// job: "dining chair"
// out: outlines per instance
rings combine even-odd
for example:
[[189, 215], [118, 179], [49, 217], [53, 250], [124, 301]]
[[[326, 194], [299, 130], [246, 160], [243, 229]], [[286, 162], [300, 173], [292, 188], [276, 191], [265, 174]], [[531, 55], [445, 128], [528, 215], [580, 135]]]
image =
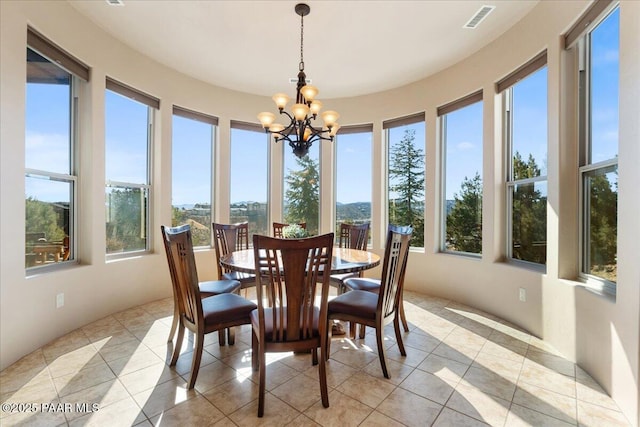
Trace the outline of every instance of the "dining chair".
[[[358, 225], [345, 223], [340, 223], [339, 248], [345, 248], [362, 250], [366, 250], [369, 237], [370, 223], [366, 223]], [[340, 294], [344, 293], [344, 281], [349, 278], [362, 277], [364, 272], [360, 271], [361, 272], [353, 273], [335, 274], [330, 276], [330, 283], [337, 288], [337, 293]]]
[[[350, 282], [343, 281], [344, 291], [356, 290], [360, 290], [378, 293], [380, 288], [380, 284], [381, 280], [377, 278], [363, 278], [362, 275], [358, 279], [348, 281]], [[404, 308], [404, 302], [402, 294], [399, 303], [399, 315], [405, 332], [409, 332], [409, 329]], [[402, 282], [402, 289], [404, 289], [404, 280], [408, 256], [404, 261], [402, 268], [402, 274], [401, 278]], [[364, 325], [360, 325], [360, 338], [365, 338], [365, 331], [366, 327]]]
[[[198, 284], [200, 295], [203, 298], [226, 293], [237, 293], [241, 287], [241, 283], [236, 280], [213, 280], [200, 282]], [[175, 292], [177, 288], [177, 281], [175, 268], [172, 262], [168, 262], [169, 266], [170, 275], [174, 291], [174, 311], [172, 323], [167, 342], [172, 341], [178, 326], [180, 314], [179, 313], [179, 304], [177, 292]], [[163, 239], [164, 246], [168, 261], [169, 261], [170, 251], [168, 244], [167, 239]], [[222, 329], [219, 333], [219, 341], [220, 345], [225, 345], [225, 339], [224, 332]]]
[[235, 251], [249, 249], [249, 239], [248, 222], [241, 222], [243, 223], [229, 224], [212, 223], [212, 227], [214, 236], [214, 246], [217, 264], [218, 279], [235, 280], [239, 281], [241, 285], [240, 289], [246, 289], [255, 285], [255, 276], [252, 274], [224, 269], [219, 261], [221, 257]]
[[[355, 338], [354, 322], [375, 328], [378, 353], [383, 373], [386, 378], [390, 378], [386, 364], [383, 339], [385, 325], [393, 321], [397, 344], [402, 356], [406, 356], [399, 325], [399, 305], [402, 297], [403, 279], [412, 231], [412, 227], [404, 227], [390, 226], [388, 231], [380, 285], [378, 293], [362, 290], [351, 290], [336, 297], [328, 303], [328, 311], [327, 322], [334, 320], [345, 320], [350, 322], [350, 337]], [[329, 347], [331, 340], [329, 336], [326, 353], [327, 357], [330, 353]], [[362, 279], [346, 279], [345, 284], [349, 289], [349, 282]]]
[[201, 298], [193, 248], [191, 232], [189, 224], [172, 228], [161, 226], [163, 237], [167, 251], [167, 257], [174, 279], [174, 293], [178, 302], [179, 314], [178, 333], [170, 365], [175, 366], [180, 354], [185, 327], [194, 334], [194, 349], [192, 358], [191, 373], [187, 386], [188, 390], [193, 388], [199, 371], [203, 348], [204, 335], [213, 332], [228, 329], [229, 333], [229, 344], [233, 345], [235, 341], [234, 327], [250, 323], [250, 313], [256, 308], [256, 304], [234, 293], [227, 293]]
[[[273, 222], [273, 237], [278, 238], [283, 238], [283, 228], [288, 226], [291, 224], [283, 223]], [[301, 228], [306, 229], [306, 222], [300, 222], [302, 223], [298, 223], [298, 224]]]
[[[331, 269], [334, 233], [300, 239], [281, 239], [257, 235], [253, 236], [253, 246], [256, 271], [260, 271], [257, 280], [257, 292], [258, 308], [251, 313], [252, 335], [252, 366], [255, 372], [259, 370], [259, 395], [258, 416], [263, 417], [265, 402], [266, 352], [298, 352], [311, 351], [313, 365], [319, 364], [319, 378], [322, 403], [325, 408], [329, 406], [325, 364], [327, 359], [324, 352], [327, 348], [327, 307], [329, 291], [329, 274], [319, 279], [323, 270]], [[268, 293], [267, 300], [271, 301], [271, 306], [265, 307], [263, 289]], [[320, 347], [320, 360], [317, 352]]]

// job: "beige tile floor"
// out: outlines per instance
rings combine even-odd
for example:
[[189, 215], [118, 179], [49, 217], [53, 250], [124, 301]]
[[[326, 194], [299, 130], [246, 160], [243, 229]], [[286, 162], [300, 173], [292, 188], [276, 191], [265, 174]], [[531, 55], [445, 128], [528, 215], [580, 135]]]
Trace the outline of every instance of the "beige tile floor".
[[257, 418], [257, 375], [250, 368], [251, 329], [246, 326], [237, 331], [235, 346], [218, 346], [216, 333], [207, 336], [201, 368], [194, 391], [184, 389], [190, 368], [191, 346], [185, 345], [175, 370], [166, 366], [172, 345], [166, 342], [172, 316], [172, 299], [164, 299], [117, 313], [73, 331], [26, 356], [0, 373], [1, 425], [58, 426], [128, 426], [132, 425], [195, 426], [312, 425], [335, 426], [571, 426], [629, 426], [614, 402], [586, 372], [562, 357], [545, 343], [503, 320], [461, 304], [406, 291], [405, 306], [411, 330], [403, 336], [407, 352], [406, 358], [399, 355], [392, 328], [387, 329], [385, 346], [392, 379], [382, 377], [373, 334], [369, 331], [364, 340], [334, 339], [328, 369], [330, 409], [321, 407], [317, 369], [311, 365], [310, 355], [272, 354], [268, 355], [266, 410], [264, 418]]

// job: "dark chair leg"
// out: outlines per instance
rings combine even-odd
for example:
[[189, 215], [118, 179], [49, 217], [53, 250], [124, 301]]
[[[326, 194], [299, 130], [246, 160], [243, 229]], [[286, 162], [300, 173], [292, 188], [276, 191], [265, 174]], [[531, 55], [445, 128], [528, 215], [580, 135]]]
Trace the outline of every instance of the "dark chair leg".
[[259, 343], [256, 334], [255, 330], [252, 330], [252, 367], [253, 371], [258, 371], [259, 367]]
[[220, 329], [219, 331], [218, 329], [218, 338], [219, 344], [220, 346], [224, 346], [226, 344], [225, 335], [225, 331], [224, 329]]
[[384, 334], [382, 325], [377, 325], [376, 330], [376, 337], [378, 352], [379, 357], [384, 377], [388, 379], [390, 378], [387, 368], [386, 364], [385, 353], [383, 342]]
[[230, 345], [234, 345], [235, 343], [235, 327], [231, 327], [227, 329], [228, 344]]
[[179, 323], [178, 328], [178, 334], [176, 340], [175, 346], [170, 364], [169, 366], [175, 366], [177, 362], [182, 344], [184, 335], [184, 331], [185, 329], [183, 325]]
[[406, 318], [403, 301], [403, 299], [400, 299], [399, 306], [400, 313], [401, 319], [403, 326], [405, 332], [409, 332], [409, 329], [408, 324]]
[[178, 311], [177, 301], [174, 301], [174, 313], [171, 327], [167, 342], [171, 342], [172, 341], [178, 326], [180, 315]]
[[396, 337], [398, 347], [402, 356], [406, 356], [406, 353], [402, 338], [399, 322], [397, 314], [394, 318], [394, 326]]
[[262, 417], [264, 415], [265, 397], [265, 393], [266, 383], [265, 385], [266, 377], [266, 361], [265, 352], [260, 348], [259, 355], [259, 398], [258, 413], [258, 417]]
[[202, 356], [203, 346], [203, 337], [196, 333], [194, 336], [194, 350], [190, 377], [187, 389], [191, 389], [194, 387], [199, 370]]
[[327, 349], [327, 343], [322, 341], [327, 340], [326, 336], [322, 338], [320, 348], [319, 375], [321, 394], [322, 401], [323, 407], [328, 408], [329, 406], [328, 391], [326, 375], [326, 364], [327, 356], [325, 353]]

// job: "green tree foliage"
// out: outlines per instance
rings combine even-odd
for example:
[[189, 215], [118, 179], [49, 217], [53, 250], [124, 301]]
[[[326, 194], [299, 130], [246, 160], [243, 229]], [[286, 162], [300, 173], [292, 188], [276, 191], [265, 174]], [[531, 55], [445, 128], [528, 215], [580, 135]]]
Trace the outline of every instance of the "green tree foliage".
[[614, 269], [617, 261], [617, 183], [612, 185], [607, 176], [603, 174], [591, 177], [589, 189], [590, 213], [589, 235], [590, 241], [590, 273], [615, 282], [617, 273]]
[[146, 216], [145, 218], [147, 198], [142, 189], [134, 188], [125, 188], [123, 189], [113, 189], [107, 196], [107, 207], [108, 211], [107, 226], [107, 253], [116, 252], [122, 250], [126, 251], [143, 250], [146, 248]]
[[65, 232], [61, 226], [64, 221], [59, 217], [51, 203], [42, 202], [30, 196], [26, 200], [26, 233], [44, 233], [47, 241], [52, 242], [61, 242], [65, 236]]
[[[512, 258], [542, 264], [546, 264], [546, 208], [547, 198], [531, 184], [518, 185], [513, 194], [512, 229]], [[531, 154], [525, 163], [519, 153], [515, 152], [513, 160], [513, 172], [515, 179], [525, 179], [540, 176], [540, 170]]]
[[285, 195], [285, 199], [287, 203], [285, 218], [285, 222], [290, 223], [296, 223], [307, 222], [307, 229], [312, 236], [318, 234], [319, 218], [319, 162], [315, 161], [308, 155], [301, 158], [295, 158], [300, 169], [293, 171], [290, 170], [288, 174], [285, 178], [288, 188]]
[[482, 247], [482, 181], [478, 172], [475, 175], [472, 179], [466, 177], [462, 183], [460, 193], [455, 193], [453, 206], [447, 216], [446, 223], [446, 241], [448, 250], [473, 253], [481, 253]]
[[399, 143], [393, 145], [390, 150], [389, 175], [390, 184], [388, 190], [398, 196], [394, 199], [389, 201], [389, 222], [395, 225], [410, 225], [414, 228], [410, 246], [419, 247], [424, 247], [424, 184], [425, 180], [424, 159], [424, 151], [414, 145], [415, 135], [415, 129], [406, 129], [403, 137]]

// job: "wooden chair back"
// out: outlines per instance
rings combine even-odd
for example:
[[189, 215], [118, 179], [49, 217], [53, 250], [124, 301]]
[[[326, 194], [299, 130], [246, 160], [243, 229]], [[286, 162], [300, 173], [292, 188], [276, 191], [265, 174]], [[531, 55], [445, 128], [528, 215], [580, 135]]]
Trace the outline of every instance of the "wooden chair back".
[[370, 223], [368, 223], [357, 225], [344, 223], [340, 223], [340, 227], [339, 246], [342, 248], [346, 248], [362, 250], [366, 250], [368, 244], [370, 225]]
[[388, 229], [378, 301], [378, 315], [384, 319], [388, 319], [396, 313], [402, 297], [402, 290], [406, 268], [412, 232], [412, 227], [408, 226], [396, 226], [390, 225]]
[[[283, 228], [288, 226], [291, 224], [283, 223], [273, 222], [273, 237], [278, 238], [283, 238], [283, 234], [282, 232]], [[301, 228], [306, 229], [306, 222], [303, 222], [298, 224]]]
[[161, 226], [166, 253], [172, 280], [174, 288], [175, 300], [178, 304], [179, 313], [184, 321], [196, 327], [203, 324], [203, 312], [196, 266], [193, 250], [193, 246], [191, 232], [189, 224], [171, 228]]
[[[241, 222], [243, 223], [229, 224], [212, 223], [212, 228], [214, 236], [214, 247], [217, 261], [219, 261], [221, 257], [235, 251], [249, 249], [249, 235], [248, 222]], [[224, 273], [229, 273], [217, 262], [218, 279], [222, 278]]]
[[[289, 350], [308, 348], [308, 343], [296, 349], [295, 342], [318, 338], [318, 327], [322, 331], [326, 322], [326, 311], [329, 289], [329, 276], [321, 274], [331, 268], [334, 233], [329, 233], [324, 235], [301, 239], [283, 239], [254, 235], [253, 240], [254, 253], [257, 274], [257, 292], [260, 336], [272, 343], [293, 344]], [[264, 301], [271, 301], [272, 306], [267, 310], [271, 318], [265, 319]], [[271, 336], [265, 336], [265, 321], [270, 325]], [[317, 289], [320, 284], [320, 302], [316, 305]], [[318, 319], [318, 309], [320, 323], [314, 325], [314, 318]], [[267, 291], [267, 298], [262, 294]]]

